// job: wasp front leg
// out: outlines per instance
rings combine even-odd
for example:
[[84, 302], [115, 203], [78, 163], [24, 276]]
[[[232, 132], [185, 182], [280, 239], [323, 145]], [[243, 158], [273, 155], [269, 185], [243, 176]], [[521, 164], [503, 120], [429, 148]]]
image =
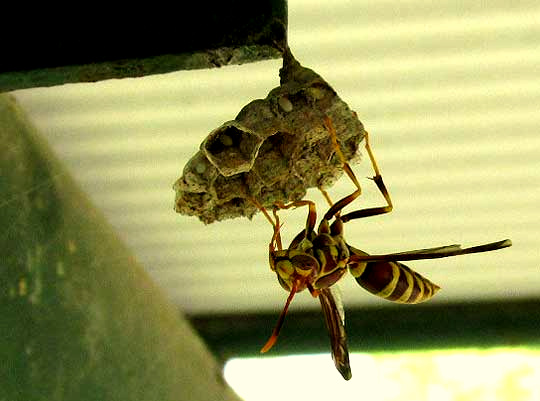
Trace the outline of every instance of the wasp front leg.
[[263, 214], [267, 220], [273, 227], [273, 234], [269, 245], [270, 265], [273, 271], [273, 256], [276, 251], [282, 251], [282, 243], [280, 231], [280, 222], [279, 217], [277, 214], [277, 210], [273, 208], [273, 212], [274, 220], [270, 215], [264, 206], [261, 205], [256, 199], [252, 198], [251, 200]]

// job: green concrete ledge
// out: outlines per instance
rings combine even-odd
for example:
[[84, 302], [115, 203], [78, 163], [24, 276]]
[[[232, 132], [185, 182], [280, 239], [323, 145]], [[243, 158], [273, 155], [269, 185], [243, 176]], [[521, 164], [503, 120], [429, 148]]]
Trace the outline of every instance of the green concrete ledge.
[[0, 95], [0, 274], [0, 400], [62, 400], [239, 400], [222, 380], [221, 368], [190, 326], [149, 278], [101, 215], [81, 192], [10, 96]]

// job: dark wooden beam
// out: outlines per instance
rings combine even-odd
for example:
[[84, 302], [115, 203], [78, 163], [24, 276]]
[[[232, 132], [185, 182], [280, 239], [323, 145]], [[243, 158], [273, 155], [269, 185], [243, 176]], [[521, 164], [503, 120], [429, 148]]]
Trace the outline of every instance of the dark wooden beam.
[[25, 35], [12, 34], [3, 42], [0, 69], [0, 92], [40, 86], [49, 86], [77, 82], [91, 82], [114, 78], [137, 77], [187, 69], [211, 68], [231, 64], [239, 64], [281, 57], [280, 49], [285, 42], [287, 25], [287, 0], [265, 0], [257, 1], [233, 0], [222, 2], [214, 1], [190, 2], [189, 6], [178, 3], [173, 9], [168, 3], [146, 3], [128, 10], [84, 9], [83, 14], [70, 13], [65, 9], [59, 12], [50, 8], [42, 12], [38, 18], [32, 18], [32, 33]]

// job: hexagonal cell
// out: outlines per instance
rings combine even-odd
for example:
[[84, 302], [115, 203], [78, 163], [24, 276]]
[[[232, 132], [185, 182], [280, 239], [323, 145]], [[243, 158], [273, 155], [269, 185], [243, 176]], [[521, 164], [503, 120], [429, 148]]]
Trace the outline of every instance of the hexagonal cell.
[[257, 134], [235, 121], [229, 121], [213, 131], [209, 135], [202, 144], [201, 148], [210, 162], [217, 168], [222, 175], [227, 177], [251, 170], [258, 153], [259, 148], [263, 141]]
[[205, 223], [243, 216], [250, 218], [259, 211], [252, 199], [267, 207], [277, 201], [286, 202], [302, 199], [308, 188], [319, 186], [330, 186], [342, 173], [342, 167], [323, 122], [326, 116], [332, 120], [342, 151], [348, 161], [354, 157], [364, 134], [363, 126], [356, 115], [326, 82], [312, 70], [301, 66], [287, 49], [284, 55], [284, 63], [280, 71], [281, 85], [271, 90], [265, 99], [256, 99], [242, 108], [235, 120], [227, 122], [209, 134], [201, 146], [201, 150], [190, 160], [184, 169], [182, 177], [175, 183], [176, 199], [175, 209], [178, 213], [196, 216]]

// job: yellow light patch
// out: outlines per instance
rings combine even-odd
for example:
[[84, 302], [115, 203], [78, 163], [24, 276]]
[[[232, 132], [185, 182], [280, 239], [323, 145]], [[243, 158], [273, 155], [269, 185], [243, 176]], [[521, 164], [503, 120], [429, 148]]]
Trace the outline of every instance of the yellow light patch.
[[[527, 401], [540, 399], [540, 363], [540, 350], [521, 348], [495, 348], [486, 350], [467, 349], [380, 353], [365, 354], [351, 353], [350, 358], [353, 374], [352, 380], [347, 382], [342, 379], [327, 354], [235, 359], [228, 361], [225, 367], [225, 379], [245, 401], [274, 401], [280, 399], [323, 401], [335, 400], [344, 401], [368, 400], [389, 401], [417, 400], [421, 401], [476, 400], [500, 400]], [[281, 380], [279, 386], [269, 384], [267, 379], [277, 372], [284, 377], [295, 377], [295, 380]], [[298, 386], [299, 382], [313, 381], [313, 377], [324, 377], [324, 385], [308, 386]], [[358, 388], [362, 388], [360, 397]]]

